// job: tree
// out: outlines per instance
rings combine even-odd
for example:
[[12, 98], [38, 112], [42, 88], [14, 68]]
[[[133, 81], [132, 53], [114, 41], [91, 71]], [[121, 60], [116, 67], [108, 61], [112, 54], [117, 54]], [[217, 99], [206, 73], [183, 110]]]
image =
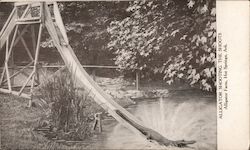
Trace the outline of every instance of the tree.
[[[109, 41], [109, 35], [107, 31], [107, 27], [112, 20], [116, 19], [120, 20], [126, 17], [127, 13], [124, 9], [128, 6], [128, 2], [63, 2], [58, 4], [61, 11], [61, 13], [67, 32], [69, 39], [71, 45], [75, 51], [78, 58], [82, 64], [97, 65], [109, 65], [113, 64], [112, 58], [115, 56], [111, 52], [107, 50], [106, 46]], [[42, 45], [45, 47], [54, 47], [50, 38]]]
[[166, 82], [170, 84], [179, 79], [185, 80], [191, 85], [199, 85], [201, 89], [211, 91], [215, 89], [216, 81], [216, 72], [215, 68], [216, 58], [216, 44], [215, 39], [216, 35], [215, 14], [215, 1], [210, 0], [206, 0], [192, 1], [194, 0], [174, 1], [155, 0], [153, 1], [137, 1], [131, 2], [127, 10], [131, 15], [121, 21], [113, 21], [111, 22], [108, 30], [111, 35], [111, 40], [108, 45], [109, 49], [116, 54], [115, 63], [124, 69], [125, 72], [133, 72], [139, 69], [145, 77], [153, 77], [160, 74]]

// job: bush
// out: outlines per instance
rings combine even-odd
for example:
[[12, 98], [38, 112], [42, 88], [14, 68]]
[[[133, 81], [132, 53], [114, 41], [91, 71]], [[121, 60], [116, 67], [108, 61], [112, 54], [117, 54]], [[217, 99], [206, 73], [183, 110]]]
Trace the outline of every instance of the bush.
[[49, 110], [48, 115], [49, 123], [57, 133], [61, 132], [64, 139], [77, 140], [82, 140], [91, 135], [91, 129], [90, 124], [91, 120], [90, 117], [96, 109], [93, 109], [93, 104], [89, 97], [87, 92], [83, 90], [79, 90], [75, 88], [75, 80], [67, 71], [63, 71], [58, 75], [56, 75], [44, 82], [45, 84], [41, 85], [39, 89], [39, 93], [41, 94], [41, 98], [45, 100], [49, 105]]

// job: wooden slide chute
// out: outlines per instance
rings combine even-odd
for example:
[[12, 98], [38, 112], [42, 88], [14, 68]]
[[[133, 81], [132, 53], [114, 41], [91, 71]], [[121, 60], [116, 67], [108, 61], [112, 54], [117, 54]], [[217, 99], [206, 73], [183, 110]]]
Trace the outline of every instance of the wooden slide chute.
[[[15, 7], [0, 34], [0, 48], [2, 49], [5, 44], [6, 50], [6, 55], [5, 60], [4, 67], [2, 71], [0, 82], [0, 92], [10, 93], [28, 98], [32, 98], [33, 91], [35, 84], [40, 84], [35, 80], [39, 80], [37, 76], [38, 72], [38, 62], [41, 37], [42, 32], [46, 29], [51, 37], [54, 44], [72, 75], [74, 76], [76, 80], [80, 82], [83, 87], [88, 91], [90, 91], [90, 96], [105, 110], [110, 114], [119, 122], [123, 125], [137, 134], [140, 135], [146, 139], [146, 135], [145, 135], [132, 124], [136, 124], [143, 127], [149, 129], [142, 122], [117, 103], [115, 101], [111, 96], [104, 92], [100, 86], [92, 79], [84, 69], [77, 58], [74, 52], [69, 44], [67, 36], [59, 10], [56, 2], [51, 3], [51, 2], [24, 2], [20, 3], [15, 3]], [[12, 89], [12, 84], [11, 79], [15, 77], [18, 74], [24, 72], [24, 68], [19, 70], [11, 75], [9, 70], [11, 66], [9, 65], [15, 62], [11, 62], [10, 58], [13, 52], [13, 48], [20, 39], [30, 59], [30, 63], [24, 67], [32, 67], [32, 71], [28, 76], [25, 82], [17, 92]], [[34, 57], [31, 52], [23, 38], [23, 34], [28, 31], [32, 32], [31, 33], [32, 39], [37, 39], [32, 41], [33, 47]], [[31, 7], [35, 7], [39, 10], [39, 14], [35, 14], [38, 16], [31, 15]], [[19, 6], [26, 6], [26, 7], [22, 14], [18, 15], [17, 11]], [[30, 82], [30, 89], [29, 93], [24, 93], [24, 89], [28, 84]], [[34, 24], [39, 27], [36, 36], [34, 30]], [[122, 115], [127, 117], [129, 121], [117, 113], [118, 110]], [[50, 9], [48, 5], [53, 5], [53, 14]], [[7, 83], [7, 87], [4, 88], [4, 83], [8, 82]], [[22, 26], [22, 31], [21, 32], [19, 26]]]

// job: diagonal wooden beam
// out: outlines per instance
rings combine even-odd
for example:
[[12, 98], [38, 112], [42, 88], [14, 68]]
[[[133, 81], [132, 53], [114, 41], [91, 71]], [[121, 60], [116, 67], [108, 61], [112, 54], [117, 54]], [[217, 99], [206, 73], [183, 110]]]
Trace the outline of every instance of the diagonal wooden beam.
[[34, 72], [33, 70], [27, 79], [26, 82], [25, 82], [20, 90], [18, 95], [20, 96], [22, 93], [24, 89], [27, 85], [31, 79], [34, 74]]
[[[34, 61], [31, 62], [27, 65], [23, 67], [23, 68], [16, 72], [12, 75], [11, 74], [10, 79], [16, 76], [24, 71], [24, 69], [25, 69], [31, 66], [33, 62]], [[4, 83], [8, 80], [4, 80], [4, 81], [1, 82]]]
[[21, 38], [22, 35], [23, 37], [23, 35], [27, 30], [30, 25], [29, 24], [25, 26], [17, 38], [14, 43], [14, 46], [18, 43]]
[[[28, 78], [29, 76], [29, 74], [23, 71], [22, 73], [21, 71], [21, 74]], [[36, 78], [35, 81], [38, 85], [39, 83], [39, 82]]]
[[[2, 71], [1, 78], [0, 78], [0, 86], [2, 85], [2, 82], [4, 78], [5, 72], [6, 71], [5, 69], [6, 69], [5, 66], [3, 67], [3, 72]], [[5, 64], [4, 64], [5, 65]]]
[[21, 35], [19, 34], [21, 34], [19, 30], [18, 33], [21, 37], [22, 38], [20, 38], [23, 45], [29, 57], [33, 62], [34, 60], [34, 59], [29, 48], [28, 47], [25, 41]]
[[13, 12], [13, 14], [9, 16], [8, 21], [9, 19], [9, 21], [5, 23], [5, 27], [3, 28], [2, 29], [0, 35], [0, 50], [1, 50], [3, 46], [4, 46], [7, 39], [6, 39], [12, 32], [16, 25], [16, 21], [17, 15], [15, 7], [12, 12]]
[[[14, 42], [15, 41], [18, 29], [18, 24], [15, 29], [14, 34], [12, 38], [11, 44], [8, 50], [8, 53], [6, 59], [7, 63], [8, 63], [12, 50], [13, 50]], [[8, 69], [7, 67], [6, 69]]]
[[9, 23], [11, 18], [12, 18], [12, 15], [13, 17], [16, 12], [16, 9], [15, 6], [11, 13], [6, 22], [1, 30], [0, 34], [0, 38], [7, 27]]
[[28, 4], [25, 10], [20, 18], [22, 18], [26, 17], [26, 16], [30, 9], [30, 4]]

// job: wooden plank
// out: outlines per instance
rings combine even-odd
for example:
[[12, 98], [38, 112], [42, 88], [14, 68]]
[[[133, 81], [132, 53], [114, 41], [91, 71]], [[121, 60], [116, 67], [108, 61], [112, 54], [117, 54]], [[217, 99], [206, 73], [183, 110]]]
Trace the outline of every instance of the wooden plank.
[[53, 9], [55, 17], [55, 20], [58, 27], [62, 35], [64, 40], [66, 43], [67, 44], [69, 44], [69, 42], [66, 31], [65, 27], [63, 23], [61, 15], [56, 1], [55, 3], [54, 1], [53, 5]]
[[21, 22], [32, 21], [38, 21], [42, 18], [38, 17], [31, 17], [33, 18], [27, 18], [17, 19], [15, 20]]
[[37, 24], [41, 23], [41, 20], [37, 21], [28, 21], [22, 22], [18, 21], [15, 23], [19, 25], [32, 24]]
[[11, 94], [22, 97], [28, 99], [32, 98], [31, 97], [30, 95], [23, 93], [22, 92], [19, 96], [19, 93], [15, 91], [10, 91], [6, 89], [2, 88], [0, 88], [0, 92], [7, 93], [7, 94]]
[[[38, 2], [15, 2], [15, 4], [14, 5], [18, 7], [20, 6], [31, 5], [31, 7], [36, 7], [40, 6], [40, 3]], [[51, 5], [54, 3], [52, 2], [47, 1], [46, 3], [47, 5]]]

